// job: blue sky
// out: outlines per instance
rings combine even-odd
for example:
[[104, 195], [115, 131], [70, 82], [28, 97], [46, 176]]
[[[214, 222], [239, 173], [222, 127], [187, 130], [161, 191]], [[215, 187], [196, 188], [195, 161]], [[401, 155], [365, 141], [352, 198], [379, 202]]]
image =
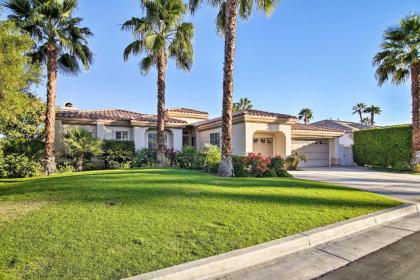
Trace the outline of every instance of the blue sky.
[[[378, 48], [384, 27], [398, 23], [401, 18], [411, 12], [420, 10], [419, 0], [360, 0], [348, 1], [326, 0], [282, 0], [274, 14], [269, 18], [257, 12], [246, 22], [238, 24], [234, 98], [249, 97], [257, 109], [296, 115], [302, 107], [311, 107], [315, 114], [315, 119], [336, 118], [357, 121], [357, 116], [351, 114], [351, 107], [358, 102], [382, 106], [383, 114], [377, 118], [378, 124], [410, 123], [410, 96], [409, 85], [398, 86], [386, 85], [381, 88], [377, 87], [371, 60]], [[80, 108], [120, 108], [149, 113], [154, 113], [156, 106], [156, 71], [151, 71], [147, 77], [141, 75], [137, 67], [140, 57], [133, 57], [126, 64], [122, 57], [123, 49], [132, 39], [130, 34], [120, 31], [120, 25], [131, 16], [141, 16], [138, 0], [110, 1], [79, 0], [79, 8], [76, 14], [84, 18], [84, 25], [89, 26], [95, 34], [91, 41], [91, 48], [95, 54], [95, 63], [90, 70], [75, 77], [60, 76], [58, 84], [58, 104], [70, 101]], [[189, 74], [175, 68], [174, 64], [170, 63], [167, 76], [167, 107], [190, 107], [207, 111], [213, 116], [221, 115], [223, 38], [215, 33], [216, 10], [209, 7], [203, 7], [194, 16], [186, 18], [195, 24], [196, 32], [194, 41], [195, 57], [194, 67]], [[41, 96], [45, 96], [45, 88], [40, 86], [37, 90]]]

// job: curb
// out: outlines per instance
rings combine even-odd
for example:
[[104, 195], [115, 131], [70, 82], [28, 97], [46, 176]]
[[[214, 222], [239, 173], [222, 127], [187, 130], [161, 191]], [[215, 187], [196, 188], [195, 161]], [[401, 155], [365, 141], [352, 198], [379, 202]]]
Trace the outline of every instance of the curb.
[[229, 252], [222, 254], [193, 261], [163, 269], [127, 278], [124, 280], [169, 280], [206, 279], [218, 276], [270, 261], [283, 256], [327, 242], [336, 239], [385, 223], [390, 221], [395, 220], [420, 211], [420, 204], [405, 204], [399, 206], [340, 222], [293, 235], [288, 237], [268, 242], [254, 246]]

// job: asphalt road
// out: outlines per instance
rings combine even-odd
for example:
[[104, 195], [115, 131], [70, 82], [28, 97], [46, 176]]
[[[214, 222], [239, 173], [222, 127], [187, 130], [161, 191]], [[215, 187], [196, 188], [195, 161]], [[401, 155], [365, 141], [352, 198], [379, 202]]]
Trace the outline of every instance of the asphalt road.
[[404, 238], [399, 241], [388, 246], [382, 249], [353, 262], [346, 266], [331, 272], [316, 279], [323, 280], [380, 280], [420, 280], [420, 232], [419, 232]]

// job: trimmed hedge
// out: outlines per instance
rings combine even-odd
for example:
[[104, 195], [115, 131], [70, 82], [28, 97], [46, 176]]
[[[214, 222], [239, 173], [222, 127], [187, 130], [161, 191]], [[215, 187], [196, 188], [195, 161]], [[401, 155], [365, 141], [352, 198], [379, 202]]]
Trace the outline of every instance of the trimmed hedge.
[[367, 166], [389, 168], [397, 170], [409, 170], [411, 161], [412, 151], [412, 126], [394, 126], [392, 127], [380, 128], [357, 131], [354, 134], [354, 158], [356, 163], [361, 166]]

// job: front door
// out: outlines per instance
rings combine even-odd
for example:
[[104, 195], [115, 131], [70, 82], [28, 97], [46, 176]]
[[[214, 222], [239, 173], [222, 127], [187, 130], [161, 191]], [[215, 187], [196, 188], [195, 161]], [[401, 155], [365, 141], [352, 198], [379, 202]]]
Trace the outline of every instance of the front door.
[[257, 154], [260, 154], [264, 156], [272, 156], [273, 154], [273, 138], [255, 137], [253, 140], [253, 152]]

